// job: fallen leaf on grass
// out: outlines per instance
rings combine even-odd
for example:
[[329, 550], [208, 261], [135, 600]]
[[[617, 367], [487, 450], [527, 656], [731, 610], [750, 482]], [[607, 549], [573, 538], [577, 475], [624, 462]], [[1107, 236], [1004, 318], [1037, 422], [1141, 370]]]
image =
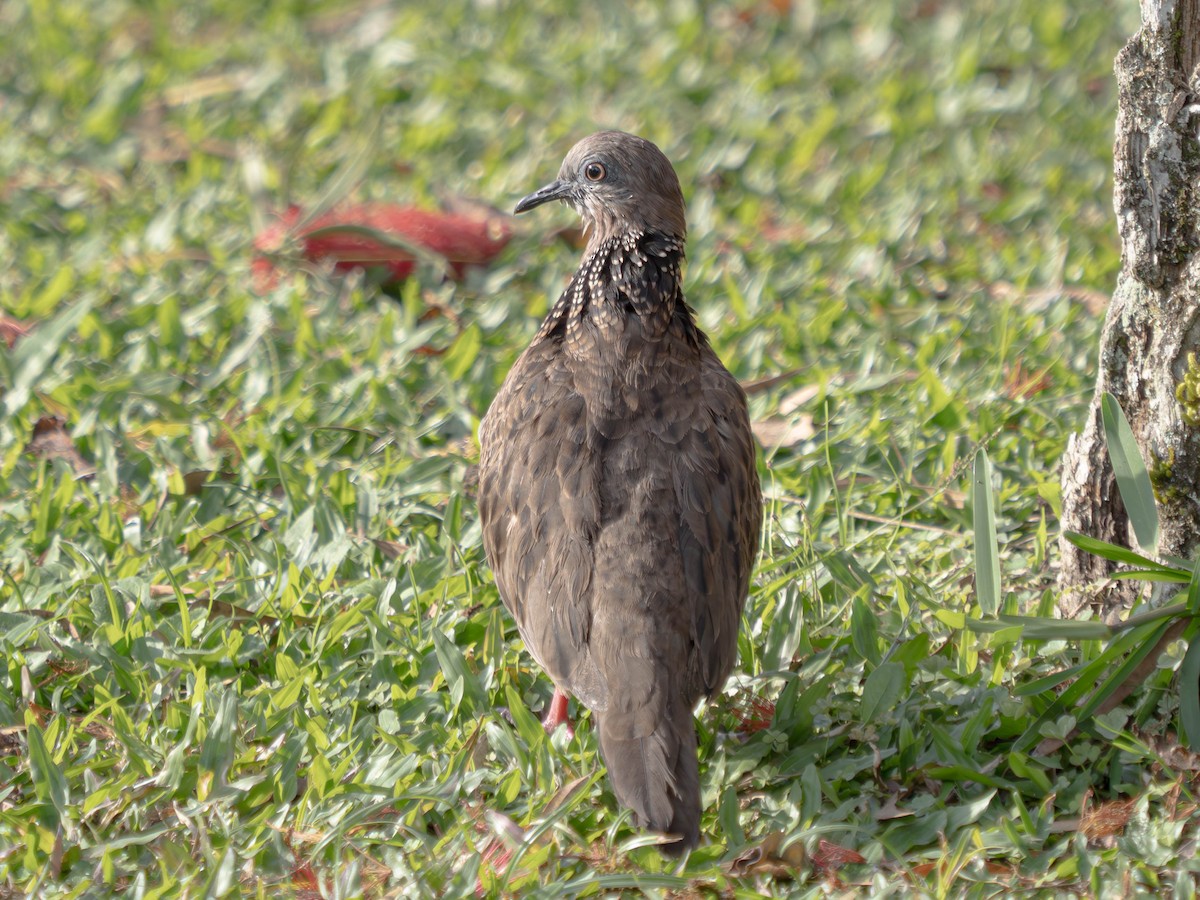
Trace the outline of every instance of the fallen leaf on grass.
[[756, 438], [764, 448], [776, 449], [794, 446], [813, 437], [816, 433], [811, 415], [803, 414], [791, 420], [776, 418], [761, 420], [752, 423], [752, 430]]
[[317, 874], [311, 864], [307, 862], [302, 862], [291, 871], [290, 888], [300, 895], [318, 897], [322, 896], [323, 887]]
[[784, 843], [790, 836], [783, 832], [772, 832], [765, 836], [759, 844], [746, 849], [729, 864], [729, 870], [732, 875], [739, 877], [763, 875], [774, 878], [794, 878], [808, 863], [807, 855], [803, 843], [798, 840], [793, 841], [785, 847]]
[[374, 538], [370, 540], [376, 548], [385, 559], [392, 560], [401, 558], [408, 550], [408, 545], [401, 542], [384, 539]]
[[1026, 372], [1020, 360], [1005, 369], [1004, 392], [1009, 399], [1017, 401], [1028, 400], [1053, 386], [1048, 373], [1048, 368], [1036, 373]]
[[807, 405], [820, 394], [821, 389], [818, 385], [810, 384], [797, 389], [784, 396], [779, 402], [779, 410], [782, 415], [788, 416]]
[[753, 380], [741, 382], [741, 386], [746, 393], [751, 396], [764, 392], [777, 385], [787, 381], [802, 373], [802, 369], [796, 368], [780, 373]]
[[786, 16], [791, 13], [792, 5], [791, 0], [765, 0], [740, 10], [735, 15], [736, 19], [744, 25], [750, 25], [755, 24], [758, 18], [765, 15], [776, 16]]
[[343, 206], [309, 219], [301, 208], [294, 205], [280, 215], [278, 221], [260, 233], [253, 243], [259, 254], [252, 264], [256, 287], [265, 292], [276, 283], [276, 270], [285, 260], [284, 254], [295, 244], [304, 258], [313, 262], [330, 260], [337, 271], [374, 268], [382, 270], [384, 283], [400, 282], [410, 276], [421, 258], [444, 265], [447, 276], [460, 279], [469, 267], [485, 265], [507, 245], [512, 233], [505, 217], [445, 213], [406, 206], [377, 203]]
[[1092, 315], [1101, 315], [1106, 311], [1110, 301], [1108, 294], [1081, 285], [1062, 285], [1030, 290], [1023, 290], [1010, 282], [995, 282], [983, 288], [993, 298], [1007, 302], [1020, 303], [1024, 309], [1033, 312], [1043, 311], [1060, 298], [1064, 298], [1079, 303]]
[[35, 423], [32, 436], [25, 448], [25, 452], [39, 458], [54, 459], [63, 459], [69, 463], [77, 478], [88, 478], [95, 474], [95, 467], [83, 457], [73, 443], [65, 428], [65, 421], [60, 417], [53, 415], [43, 416]]
[[894, 794], [889, 797], [887, 802], [876, 812], [874, 817], [878, 821], [884, 821], [913, 816], [915, 813], [911, 810], [904, 809], [899, 807], [897, 801], [898, 797]]
[[856, 851], [850, 848], [840, 846], [824, 839], [820, 839], [811, 859], [813, 866], [826, 872], [835, 871], [849, 864], [866, 864], [866, 859]]
[[193, 470], [182, 474], [183, 490], [183, 496], [194, 496], [198, 495], [213, 473], [212, 470], [203, 470]]
[[749, 735], [768, 729], [773, 722], [776, 708], [774, 703], [756, 696], [752, 696], [744, 704], [731, 709], [732, 715], [739, 720], [737, 731], [744, 735]]
[[[790, 392], [781, 399], [779, 405], [780, 415], [752, 423], [752, 430], [762, 447], [775, 449], [794, 446], [813, 437], [815, 433], [813, 415], [799, 411], [811, 402], [820, 392], [820, 386], [809, 384]], [[751, 383], [746, 391], [766, 389], [760, 386], [766, 382]]]
[[[1200, 771], [1200, 755], [1180, 743], [1178, 735], [1169, 731], [1161, 735], [1138, 730], [1135, 735], [1147, 744], [1156, 757], [1166, 766], [1174, 770], [1194, 773]], [[1158, 652], [1152, 655], [1157, 659]]]
[[1114, 800], [1105, 802], [1085, 812], [1080, 823], [1079, 831], [1090, 841], [1117, 836], [1123, 833], [1136, 805], [1136, 797], [1125, 800]]
[[548, 816], [570, 801], [580, 789], [592, 780], [592, 776], [579, 776], [560, 787], [550, 798], [543, 809], [543, 815]]
[[[984, 860], [982, 864], [987, 874], [1011, 880], [1017, 876], [1017, 868], [1011, 865], [996, 862], [992, 860]], [[936, 870], [945, 865], [945, 860], [920, 863], [911, 867], [911, 873], [922, 878], [926, 877]]]

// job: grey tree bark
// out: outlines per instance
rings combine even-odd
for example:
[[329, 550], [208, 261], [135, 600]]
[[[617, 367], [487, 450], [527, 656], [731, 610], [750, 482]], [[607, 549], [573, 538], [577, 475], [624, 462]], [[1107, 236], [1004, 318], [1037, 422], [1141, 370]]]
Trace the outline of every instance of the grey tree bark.
[[[1160, 517], [1158, 553], [1191, 558], [1200, 542], [1200, 325], [1200, 70], [1200, 0], [1141, 0], [1142, 27], [1118, 54], [1115, 65], [1119, 94], [1114, 153], [1114, 198], [1122, 249], [1122, 268], [1102, 333], [1097, 384], [1084, 430], [1070, 438], [1062, 472], [1062, 528], [1130, 547], [1132, 536], [1107, 455], [1099, 403], [1103, 391], [1113, 392], [1129, 421], [1151, 471]], [[1130, 582], [1108, 582], [1111, 565], [1061, 540], [1061, 612], [1070, 617], [1089, 605], [1110, 619], [1130, 603], [1138, 587]]]

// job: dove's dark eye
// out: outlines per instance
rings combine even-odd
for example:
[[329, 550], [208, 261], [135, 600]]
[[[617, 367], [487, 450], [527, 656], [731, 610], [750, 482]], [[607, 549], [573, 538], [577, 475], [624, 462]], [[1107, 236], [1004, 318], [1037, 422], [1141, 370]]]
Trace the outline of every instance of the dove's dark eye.
[[600, 162], [592, 162], [587, 164], [584, 170], [584, 175], [589, 181], [596, 182], [602, 181], [606, 176], [606, 169]]

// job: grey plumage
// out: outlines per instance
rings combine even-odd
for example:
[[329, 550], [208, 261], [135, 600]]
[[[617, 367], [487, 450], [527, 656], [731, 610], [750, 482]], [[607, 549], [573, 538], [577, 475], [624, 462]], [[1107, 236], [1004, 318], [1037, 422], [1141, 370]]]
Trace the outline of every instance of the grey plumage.
[[737, 659], [737, 632], [761, 528], [761, 494], [744, 392], [714, 354], [685, 302], [680, 281], [686, 230], [682, 192], [670, 162], [651, 142], [621, 132], [600, 132], [581, 141], [568, 153], [556, 181], [518, 203], [518, 213], [554, 199], [565, 201], [581, 213], [589, 241], [579, 268], [530, 345], [513, 367], [481, 424], [480, 503], [484, 544], [501, 595], [531, 653], [557, 684], [592, 709], [614, 792], [641, 826], [679, 836], [663, 849], [674, 854], [698, 844], [700, 807], [694, 704], [719, 690]]

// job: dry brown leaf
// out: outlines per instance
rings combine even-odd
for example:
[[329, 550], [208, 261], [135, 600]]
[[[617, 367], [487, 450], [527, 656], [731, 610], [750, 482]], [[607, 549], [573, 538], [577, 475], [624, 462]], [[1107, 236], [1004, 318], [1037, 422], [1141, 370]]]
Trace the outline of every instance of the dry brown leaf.
[[[1161, 735], [1139, 732], [1138, 736], [1147, 743], [1154, 753], [1167, 766], [1177, 771], [1190, 772], [1194, 773], [1200, 771], [1200, 755], [1187, 748], [1180, 743], [1176, 734], [1171, 731]], [[1160, 654], [1154, 653], [1155, 658]]]
[[584, 785], [590, 781], [590, 776], [581, 776], [566, 783], [553, 794], [543, 809], [543, 815], [548, 816], [569, 801]]
[[838, 845], [824, 839], [820, 839], [817, 847], [812, 856], [812, 862], [814, 866], [825, 871], [835, 871], [848, 864], [862, 864], [866, 862], [865, 858], [855, 850]]
[[916, 813], [912, 811], [898, 807], [897, 796], [894, 794], [889, 797], [887, 802], [876, 812], [874, 817], [878, 821], [884, 821], [912, 816]]
[[198, 77], [186, 83], [174, 85], [165, 89], [162, 93], [162, 102], [169, 107], [187, 105], [209, 98], [242, 91], [252, 82], [256, 74], [255, 69], [248, 68], [240, 70]]
[[315, 831], [307, 831], [297, 830], [293, 828], [279, 826], [270, 822], [266, 822], [266, 826], [286, 837], [287, 842], [290, 846], [297, 842], [306, 844], [317, 843], [324, 840], [327, 836], [325, 832]]
[[[175, 586], [168, 584], [154, 584], [149, 586], [149, 597], [156, 599], [160, 599], [175, 596]], [[198, 591], [194, 588], [187, 585], [179, 585], [179, 591], [185, 596], [207, 595], [207, 589], [202, 589]]]
[[779, 402], [779, 413], [784, 416], [789, 416], [808, 404], [820, 394], [821, 388], [817, 385], [810, 384], [797, 389], [787, 394]]
[[784, 879], [794, 878], [808, 863], [807, 855], [803, 843], [798, 840], [784, 846], [789, 836], [786, 832], [771, 832], [763, 838], [759, 844], [746, 849], [728, 865], [729, 873], [737, 877], [762, 876]]
[[183, 496], [195, 496], [200, 493], [204, 485], [214, 473], [210, 470], [193, 470], [182, 475], [183, 487]]
[[1019, 401], [1027, 400], [1052, 387], [1047, 368], [1035, 373], [1026, 372], [1019, 359], [1015, 364], [1006, 368], [1004, 383], [1004, 394], [1010, 399]]
[[946, 506], [952, 509], [962, 509], [965, 507], [966, 493], [958, 490], [947, 489], [942, 492], [943, 499]]
[[469, 268], [484, 267], [503, 250], [511, 237], [510, 217], [479, 218], [478, 210], [468, 216], [427, 209], [378, 202], [342, 205], [313, 216], [295, 205], [278, 214], [276, 221], [256, 235], [254, 245], [258, 254], [251, 265], [256, 289], [261, 292], [272, 289], [278, 281], [278, 267], [297, 264], [296, 251], [309, 262], [329, 262], [335, 271], [375, 270], [383, 283], [402, 282], [414, 272], [419, 260], [438, 263], [447, 277], [461, 279]]
[[385, 559], [393, 560], [400, 559], [409, 548], [407, 544], [392, 540], [373, 538], [371, 541]]
[[1122, 834], [1134, 810], [1137, 801], [1135, 797], [1125, 800], [1107, 801], [1087, 811], [1082, 818], [1079, 830], [1088, 840], [1093, 841]]
[[[273, 628], [279, 625], [280, 619], [269, 615], [256, 613], [221, 600], [212, 600], [203, 598], [189, 602], [189, 609], [207, 610], [210, 615], [225, 618], [236, 624], [249, 623], [257, 624], [269, 628]], [[308, 617], [294, 616], [295, 623], [310, 624], [312, 620]]]
[[780, 418], [765, 419], [752, 423], [752, 431], [759, 442], [764, 448], [775, 449], [794, 446], [813, 437], [816, 433], [811, 415], [803, 414], [790, 421]]
[[998, 300], [1019, 303], [1027, 310], [1036, 312], [1047, 309], [1052, 303], [1060, 298], [1065, 298], [1080, 304], [1091, 314], [1098, 316], [1104, 314], [1108, 307], [1110, 298], [1107, 294], [1087, 287], [1075, 285], [1065, 285], [1024, 291], [1010, 282], [996, 282], [985, 287], [987, 294]]
[[780, 373], [749, 381], [740, 382], [741, 386], [746, 393], [751, 396], [764, 392], [777, 385], [790, 380], [802, 373], [802, 369], [796, 368]]
[[83, 457], [73, 443], [65, 428], [65, 420], [55, 415], [43, 416], [35, 423], [32, 436], [24, 451], [39, 458], [66, 460], [78, 478], [88, 478], [95, 474], [95, 467]]

